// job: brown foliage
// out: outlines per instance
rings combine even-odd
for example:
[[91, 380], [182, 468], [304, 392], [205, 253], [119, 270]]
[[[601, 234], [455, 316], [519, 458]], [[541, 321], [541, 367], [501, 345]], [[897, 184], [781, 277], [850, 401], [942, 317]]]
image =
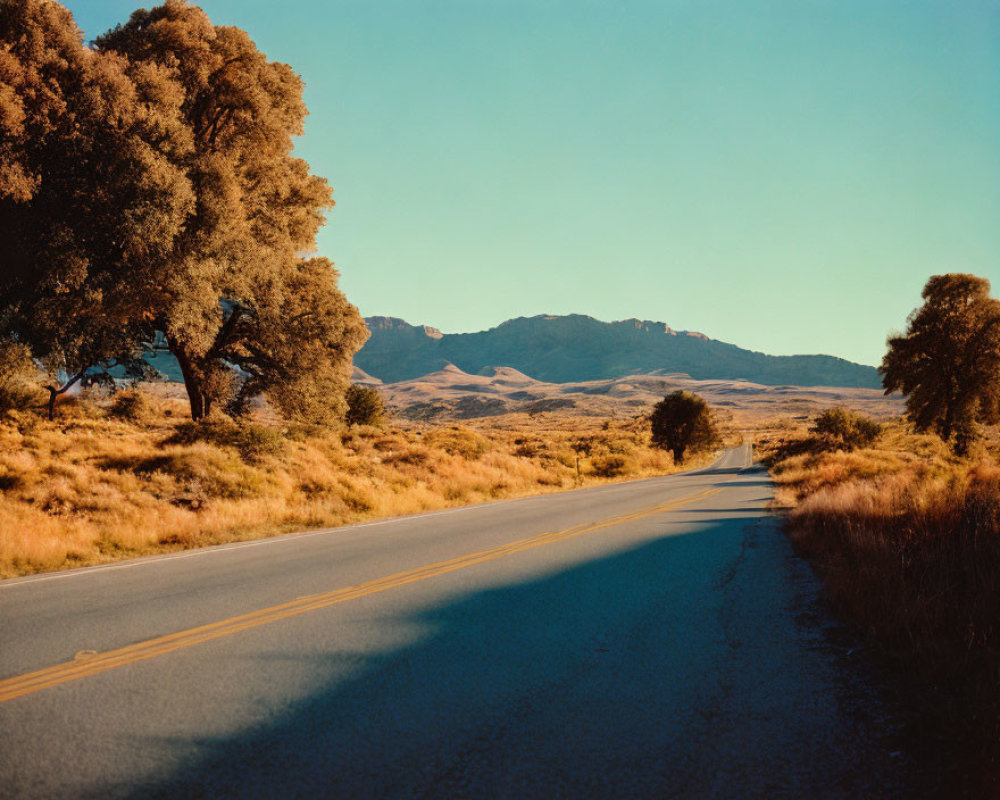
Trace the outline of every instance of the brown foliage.
[[136, 422], [143, 422], [151, 414], [150, 402], [144, 393], [137, 389], [128, 389], [116, 393], [109, 409], [110, 414], [121, 419]]
[[87, 48], [69, 12], [57, 3], [40, 0], [5, 0], [0, 6], [0, 264], [0, 332], [27, 345], [51, 367], [73, 377], [89, 367], [131, 361], [142, 335], [136, 321], [148, 307], [148, 291], [160, 281], [159, 269], [194, 206], [194, 195], [179, 161], [190, 148], [190, 139], [176, 118], [180, 96], [167, 70], [132, 63], [112, 54], [98, 54]]
[[816, 417], [811, 432], [820, 436], [825, 442], [829, 442], [835, 447], [840, 447], [850, 450], [871, 445], [881, 433], [881, 426], [872, 420], [843, 407], [837, 407], [825, 410]]
[[30, 352], [25, 345], [8, 339], [0, 339], [0, 414], [11, 411], [25, 409], [39, 400], [39, 393], [35, 384], [38, 371], [30, 357]]
[[919, 430], [933, 430], [946, 441], [954, 439], [955, 452], [964, 453], [975, 436], [975, 423], [1000, 421], [1000, 301], [989, 297], [990, 285], [987, 280], [969, 274], [945, 274], [931, 277], [923, 291], [924, 305], [909, 316], [906, 334], [889, 338], [887, 352], [880, 367], [886, 392], [899, 391], [906, 395], [909, 415]]
[[[333, 201], [326, 180], [311, 174], [305, 161], [292, 157], [293, 137], [302, 133], [305, 112], [301, 79], [285, 64], [268, 61], [245, 32], [237, 28], [214, 26], [201, 9], [173, 0], [151, 10], [142, 10], [94, 42], [99, 52], [120, 54], [152, 69], [170, 70], [180, 95], [179, 117], [194, 146], [178, 159], [190, 180], [197, 202], [176, 245], [157, 300], [156, 321], [181, 364], [194, 418], [205, 417], [214, 401], [229, 400], [238, 411], [254, 396], [265, 392], [287, 416], [315, 420], [342, 412], [351, 358], [367, 337], [363, 321], [336, 286], [337, 274], [326, 259], [301, 259], [298, 254], [315, 248], [315, 235]], [[247, 379], [236, 383], [230, 380], [229, 363], [239, 366]]]
[[265, 393], [285, 415], [316, 421], [343, 412], [351, 358], [368, 334], [360, 317], [337, 287], [337, 273], [326, 259], [299, 257], [315, 249], [315, 235], [332, 203], [330, 187], [291, 152], [306, 113], [300, 79], [287, 65], [268, 61], [242, 29], [214, 26], [201, 9], [173, 0], [151, 10], [143, 10], [87, 47], [66, 8], [44, 0], [3, 0], [0, 11], [0, 191], [0, 333], [28, 345], [66, 384], [52, 386], [53, 397], [95, 367], [137, 366], [140, 348], [162, 332], [181, 365], [194, 419], [206, 416], [214, 402], [229, 402], [232, 411], [243, 411], [252, 397]]
[[386, 421], [387, 411], [382, 395], [375, 387], [358, 384], [352, 384], [348, 389], [345, 397], [348, 408], [345, 421], [348, 425], [381, 425]]
[[667, 396], [654, 407], [651, 418], [651, 431], [653, 444], [671, 451], [676, 463], [682, 463], [686, 449], [697, 451], [707, 449], [718, 443], [720, 439], [713, 420], [711, 410], [706, 401], [699, 396], [687, 391], [677, 391]]
[[[430, 428], [421, 422], [343, 429], [295, 424], [288, 431], [256, 419], [238, 425], [220, 416], [199, 423], [177, 420], [182, 400], [160, 399], [146, 391], [147, 412], [134, 421], [110, 412], [116, 398], [89, 400], [87, 391], [65, 404], [56, 424], [32, 414], [14, 414], [0, 422], [0, 577], [66, 567], [185, 547], [195, 547], [316, 526], [326, 526], [571, 488], [580, 485], [669, 473], [677, 469], [666, 452], [649, 446], [645, 431], [598, 430], [601, 420], [589, 416], [542, 421], [521, 415], [466, 426]], [[571, 443], [589, 440], [592, 455], [582, 457], [579, 474]]]

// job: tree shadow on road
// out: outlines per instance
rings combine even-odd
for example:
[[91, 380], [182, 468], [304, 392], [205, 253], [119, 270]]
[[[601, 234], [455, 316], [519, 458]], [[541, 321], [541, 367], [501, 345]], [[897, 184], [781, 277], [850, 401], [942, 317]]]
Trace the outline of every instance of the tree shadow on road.
[[[666, 522], [658, 539], [526, 581], [484, 589], [470, 587], [433, 606], [416, 597], [416, 612], [402, 611], [392, 589], [354, 610], [358, 625], [404, 625], [420, 634], [408, 644], [351, 654], [361, 665], [349, 679], [324, 681], [322, 675], [340, 674], [345, 654], [334, 639], [297, 658], [278, 648], [255, 654], [251, 686], [278, 681], [290, 662], [318, 676], [313, 690], [281, 711], [265, 714], [255, 727], [208, 740], [168, 779], [135, 791], [135, 797], [392, 797], [495, 797], [882, 796], [901, 781], [907, 759], [888, 755], [886, 713], [866, 671], [845, 659], [827, 636], [831, 623], [816, 602], [817, 583], [775, 526], [752, 515], [701, 525], [692, 533], [673, 536]], [[340, 606], [311, 613], [337, 618]], [[142, 743], [156, 749], [175, 745], [165, 740]]]

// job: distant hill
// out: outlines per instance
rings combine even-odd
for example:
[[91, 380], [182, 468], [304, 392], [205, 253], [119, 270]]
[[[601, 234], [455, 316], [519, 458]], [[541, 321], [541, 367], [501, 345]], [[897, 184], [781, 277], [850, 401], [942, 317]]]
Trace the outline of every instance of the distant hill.
[[467, 373], [492, 375], [494, 366], [510, 367], [538, 380], [559, 383], [613, 379], [631, 375], [663, 373], [685, 373], [696, 379], [744, 380], [767, 385], [827, 386], [877, 388], [881, 384], [875, 368], [827, 355], [772, 356], [715, 340], [697, 332], [673, 331], [665, 323], [634, 319], [606, 323], [585, 315], [541, 316], [515, 318], [483, 332], [444, 335], [437, 329], [390, 317], [365, 318], [372, 335], [353, 361], [361, 370], [387, 383], [417, 378], [452, 364]]

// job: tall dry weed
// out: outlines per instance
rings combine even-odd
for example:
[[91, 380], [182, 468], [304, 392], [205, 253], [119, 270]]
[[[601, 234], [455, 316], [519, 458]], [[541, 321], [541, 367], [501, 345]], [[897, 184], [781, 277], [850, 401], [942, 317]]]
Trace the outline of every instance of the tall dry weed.
[[977, 794], [996, 789], [1000, 780], [1000, 470], [990, 462], [959, 461], [925, 437], [911, 437], [897, 429], [889, 450], [867, 450], [850, 453], [799, 454], [778, 462], [772, 467], [786, 503], [793, 506], [787, 525], [798, 552], [810, 559], [823, 579], [825, 593], [838, 613], [864, 631], [880, 653], [925, 697], [931, 697], [934, 734], [948, 743], [954, 790]]

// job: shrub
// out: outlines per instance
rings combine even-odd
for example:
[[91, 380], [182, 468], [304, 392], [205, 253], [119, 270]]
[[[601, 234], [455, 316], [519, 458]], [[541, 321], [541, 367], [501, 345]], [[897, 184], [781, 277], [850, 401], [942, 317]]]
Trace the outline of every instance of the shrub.
[[268, 426], [249, 422], [237, 426], [227, 421], [200, 421], [196, 422], [186, 422], [176, 426], [172, 435], [162, 442], [167, 445], [191, 445], [201, 442], [224, 448], [235, 448], [245, 462], [251, 463], [259, 461], [268, 456], [279, 456], [284, 452], [286, 438], [282, 432]]
[[444, 450], [449, 454], [458, 455], [467, 460], [477, 460], [488, 451], [488, 442], [481, 436], [468, 428], [456, 427], [438, 429], [429, 432], [425, 438], [425, 444], [430, 447], [436, 447]]
[[0, 339], [0, 414], [17, 410], [22, 410], [39, 401], [39, 391], [33, 383], [37, 376], [37, 369], [31, 358], [29, 349], [24, 344], [6, 339]]
[[268, 456], [277, 456], [282, 454], [285, 446], [285, 441], [281, 432], [264, 425], [252, 423], [240, 426], [234, 438], [234, 443], [243, 459], [249, 462], [257, 462]]
[[428, 460], [428, 454], [425, 450], [418, 447], [407, 447], [397, 452], [392, 452], [382, 457], [382, 462], [388, 465], [405, 464], [413, 466], [420, 466], [425, 464]]
[[596, 476], [607, 478], [619, 476], [627, 472], [628, 462], [624, 456], [611, 454], [611, 455], [596, 457], [591, 460], [592, 471]]
[[835, 407], [822, 412], [816, 419], [810, 431], [837, 447], [850, 450], [861, 447], [867, 447], [874, 443], [881, 434], [883, 428], [878, 423], [864, 416], [841, 407]]
[[249, 467], [242, 465], [235, 454], [216, 449], [208, 445], [200, 445], [156, 459], [150, 459], [150, 465], [162, 472], [184, 482], [191, 493], [212, 498], [235, 499], [248, 498], [259, 494], [263, 488], [261, 478]]
[[148, 418], [152, 410], [149, 400], [145, 394], [137, 389], [127, 389], [117, 393], [108, 412], [113, 416], [136, 423]]
[[345, 420], [348, 425], [380, 425], [384, 423], [387, 415], [385, 404], [381, 394], [376, 388], [360, 384], [352, 384], [348, 389], [345, 396], [348, 408], [346, 413]]
[[536, 457], [539, 453], [539, 448], [536, 442], [524, 440], [517, 440], [515, 443], [516, 446], [512, 452], [515, 457], [528, 458]]

